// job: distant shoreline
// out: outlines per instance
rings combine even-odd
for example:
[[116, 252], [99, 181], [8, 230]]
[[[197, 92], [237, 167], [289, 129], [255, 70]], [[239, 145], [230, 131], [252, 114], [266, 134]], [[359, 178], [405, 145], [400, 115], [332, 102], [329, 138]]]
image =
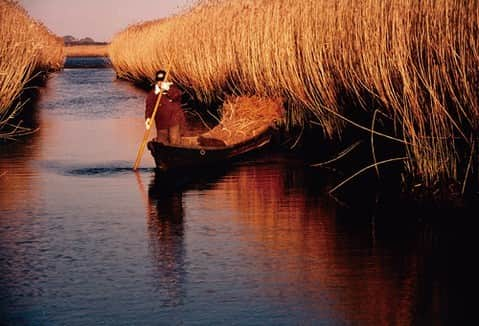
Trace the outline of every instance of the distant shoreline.
[[107, 45], [110, 43], [108, 42], [89, 42], [76, 41], [72, 42], [64, 42], [65, 47], [76, 46], [88, 46], [103, 45]]
[[109, 43], [104, 43], [100, 42], [90, 43], [87, 44], [83, 43], [78, 44], [68, 42], [70, 43], [65, 43], [64, 50], [65, 57], [109, 57], [108, 51]]

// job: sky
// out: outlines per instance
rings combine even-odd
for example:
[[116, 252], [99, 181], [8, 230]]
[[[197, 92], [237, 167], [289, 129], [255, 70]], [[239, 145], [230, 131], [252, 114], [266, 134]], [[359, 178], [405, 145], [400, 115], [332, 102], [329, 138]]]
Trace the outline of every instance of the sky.
[[111, 40], [113, 36], [131, 24], [166, 17], [179, 12], [193, 2], [192, 0], [20, 0], [19, 3], [27, 10], [31, 17], [44, 23], [48, 29], [59, 36], [71, 35], [78, 39], [86, 37], [90, 37], [99, 42], [107, 42]]

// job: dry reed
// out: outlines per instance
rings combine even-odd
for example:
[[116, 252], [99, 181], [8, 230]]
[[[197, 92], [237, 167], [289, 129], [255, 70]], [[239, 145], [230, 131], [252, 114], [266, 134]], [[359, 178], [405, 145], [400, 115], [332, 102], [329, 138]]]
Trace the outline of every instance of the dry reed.
[[2, 40], [0, 47], [0, 138], [9, 138], [20, 132], [26, 132], [23, 128], [10, 126], [11, 121], [18, 112], [22, 105], [20, 104], [12, 108], [13, 104], [27, 84], [37, 73], [61, 68], [64, 60], [62, 48], [63, 44], [62, 39], [55, 36], [43, 25], [33, 20], [17, 2], [9, 0], [0, 0], [0, 33]]
[[[340, 138], [345, 127], [358, 126], [369, 133], [364, 136], [382, 137], [384, 133], [374, 130], [376, 113], [392, 126], [387, 136], [398, 141], [409, 158], [404, 163], [405, 171], [428, 186], [444, 179], [460, 180], [464, 174], [463, 167], [476, 150], [473, 145], [478, 132], [479, 88], [479, 2], [470, 0], [389, 0], [385, 1], [311, 0], [298, 1], [288, 0], [236, 0], [201, 1], [192, 9], [173, 18], [134, 25], [117, 34], [110, 46], [110, 58], [119, 77], [132, 80], [152, 79], [157, 68], [171, 67], [174, 79], [207, 103], [224, 98], [226, 94], [286, 98], [288, 119], [291, 124], [305, 125], [312, 121], [320, 125], [328, 138]], [[353, 119], [362, 116], [361, 122]]]
[[67, 57], [104, 57], [108, 56], [108, 44], [93, 44], [91, 45], [72, 45], [64, 47], [64, 55]]
[[282, 104], [279, 100], [275, 100], [253, 96], [249, 97], [234, 97], [228, 98], [221, 109], [221, 118], [215, 127], [201, 136], [204, 137], [222, 140], [226, 145], [236, 144], [260, 134], [261, 132], [270, 127], [283, 118], [283, 111]]

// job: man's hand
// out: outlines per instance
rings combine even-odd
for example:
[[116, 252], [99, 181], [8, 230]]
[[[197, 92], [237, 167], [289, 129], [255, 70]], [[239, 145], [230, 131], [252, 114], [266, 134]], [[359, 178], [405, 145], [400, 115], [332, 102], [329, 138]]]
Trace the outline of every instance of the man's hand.
[[151, 127], [151, 119], [149, 118], [148, 117], [145, 121], [145, 126], [146, 130], [149, 130]]
[[161, 82], [160, 88], [164, 91], [168, 91], [170, 88], [170, 86], [174, 83], [170, 82]]

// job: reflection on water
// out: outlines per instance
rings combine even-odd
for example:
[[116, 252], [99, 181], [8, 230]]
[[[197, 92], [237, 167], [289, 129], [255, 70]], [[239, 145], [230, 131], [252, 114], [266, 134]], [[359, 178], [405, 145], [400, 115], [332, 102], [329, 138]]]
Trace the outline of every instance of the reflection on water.
[[[188, 279], [199, 280], [190, 289], [211, 303], [219, 304], [216, 289], [200, 289], [206, 275], [212, 272], [220, 283], [235, 284], [231, 310], [223, 304], [225, 311], [233, 314], [238, 305], [254, 298], [255, 309], [272, 313], [269, 317], [293, 322], [297, 320], [343, 324], [356, 323], [368, 325], [441, 324], [462, 320], [469, 321], [473, 310], [467, 309], [473, 294], [467, 288], [475, 282], [471, 272], [466, 284], [456, 275], [453, 289], [446, 290], [443, 272], [446, 267], [453, 276], [452, 262], [457, 265], [455, 257], [460, 250], [463, 254], [471, 248], [470, 240], [459, 240], [458, 235], [465, 230], [446, 231], [439, 225], [406, 218], [407, 209], [391, 214], [390, 210], [379, 210], [372, 214], [337, 207], [335, 203], [320, 195], [314, 185], [315, 172], [296, 168], [280, 163], [270, 162], [263, 165], [239, 165], [218, 177], [218, 173], [191, 177], [189, 183], [179, 185], [177, 178], [155, 177], [149, 187], [150, 214], [156, 222], [158, 216], [171, 217], [160, 221], [161, 235], [167, 234], [168, 244], [164, 244], [164, 248], [172, 249], [165, 255], [176, 259], [161, 271], [179, 270], [180, 261], [187, 266]], [[279, 307], [285, 307], [291, 316], [282, 315]], [[181, 241], [187, 236], [194, 238], [187, 242]], [[185, 226], [194, 229], [185, 234]], [[187, 254], [178, 248], [187, 248]], [[222, 271], [221, 277], [214, 266]], [[453, 295], [455, 304], [449, 303]], [[194, 271], [204, 269], [204, 274]], [[180, 291], [184, 282], [175, 290]], [[175, 277], [180, 277], [181, 273], [174, 273]], [[184, 221], [185, 210], [188, 219]]]
[[150, 246], [154, 266], [156, 264], [158, 280], [158, 288], [165, 292], [162, 296], [162, 301], [164, 306], [177, 306], [183, 304], [186, 293], [184, 287], [186, 276], [185, 262], [184, 229], [182, 193], [176, 191], [149, 198], [148, 217], [148, 229], [150, 236]]
[[66, 68], [106, 68], [111, 67], [111, 63], [109, 59], [105, 57], [67, 57], [65, 61], [64, 66]]
[[472, 324], [475, 320], [474, 298], [477, 272], [470, 263], [474, 256], [474, 228], [466, 226], [467, 214], [460, 211], [441, 211], [463, 221], [452, 226], [432, 217], [429, 209], [383, 206], [343, 207], [323, 194], [324, 175], [273, 152], [256, 154], [231, 166], [175, 175], [156, 175], [152, 158], [147, 153], [137, 174], [131, 169], [142, 134], [144, 93], [114, 79], [114, 73], [109, 69], [65, 70], [51, 78], [38, 103], [40, 131], [31, 137], [0, 148], [0, 172], [8, 171], [0, 180], [0, 325], [71, 325], [226, 324], [419, 325]]

